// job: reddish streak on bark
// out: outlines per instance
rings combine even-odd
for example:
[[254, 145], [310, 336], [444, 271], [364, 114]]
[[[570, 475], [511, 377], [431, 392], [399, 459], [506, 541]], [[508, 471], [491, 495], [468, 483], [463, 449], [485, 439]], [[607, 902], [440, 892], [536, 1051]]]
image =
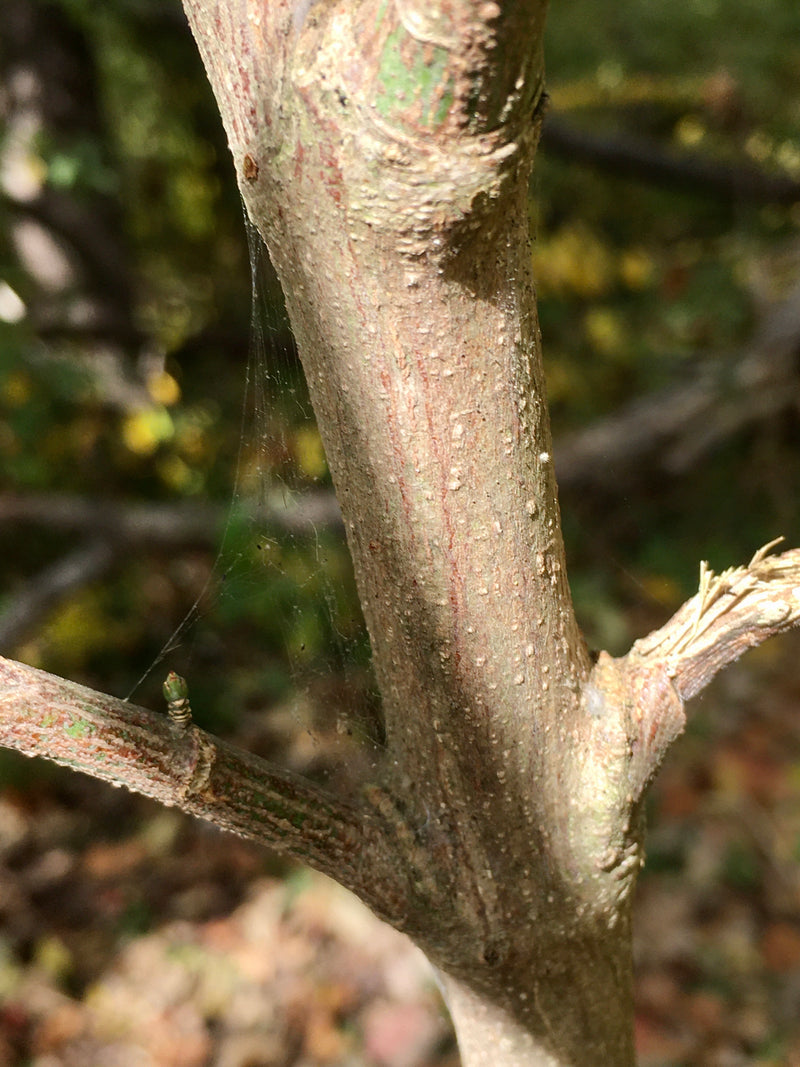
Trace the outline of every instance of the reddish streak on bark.
[[305, 161], [304, 157], [305, 155], [302, 143], [298, 141], [295, 146], [294, 157], [295, 161], [293, 171], [294, 180], [301, 181], [303, 172], [303, 165]]
[[320, 145], [320, 159], [324, 165], [320, 172], [321, 183], [338, 207], [342, 209], [343, 199], [342, 191], [343, 181], [343, 176], [335, 155], [328, 146]]

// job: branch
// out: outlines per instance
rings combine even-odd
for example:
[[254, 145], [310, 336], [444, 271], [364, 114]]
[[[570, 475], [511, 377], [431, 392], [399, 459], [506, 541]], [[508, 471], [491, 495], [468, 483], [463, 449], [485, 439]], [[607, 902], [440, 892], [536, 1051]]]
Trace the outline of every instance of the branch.
[[341, 800], [300, 777], [241, 750], [192, 725], [184, 730], [157, 714], [17, 662], [0, 658], [0, 744], [31, 756], [40, 756], [187, 812], [307, 864], [335, 878], [356, 893], [382, 917], [400, 926], [405, 905], [401, 872], [392, 851], [395, 826], [387, 822], [367, 795], [362, 805]]
[[[668, 748], [685, 726], [684, 701], [698, 694], [720, 670], [740, 657], [745, 651], [800, 623], [800, 548], [770, 558], [766, 555], [782, 538], [759, 549], [746, 567], [729, 568], [717, 576], [705, 562], [701, 563], [699, 592], [682, 606], [664, 626], [636, 642], [626, 656], [616, 659], [602, 653], [584, 689], [585, 706], [598, 748], [608, 747], [608, 740], [618, 728], [626, 756], [626, 780], [629, 798], [636, 802], [662, 762]], [[616, 724], [609, 716], [616, 712]]]
[[625, 133], [599, 135], [580, 129], [561, 119], [550, 115], [544, 124], [541, 141], [542, 148], [571, 162], [581, 162], [616, 176], [625, 176], [692, 193], [726, 199], [735, 203], [746, 201], [758, 203], [794, 204], [800, 197], [800, 182], [784, 174], [771, 174], [751, 165], [723, 163], [698, 154], [678, 153], [667, 149], [656, 140]]
[[795, 285], [785, 298], [768, 309], [746, 346], [732, 358], [713, 357], [702, 364], [694, 377], [682, 384], [635, 400], [621, 412], [557, 441], [554, 450], [558, 482], [562, 489], [592, 484], [611, 488], [634, 471], [641, 473], [644, 456], [672, 475], [695, 466], [702, 454], [749, 423], [774, 417], [777, 413], [800, 402], [797, 375], [797, 353], [800, 342], [800, 286]]
[[[170, 548], [188, 544], [217, 544], [229, 512], [223, 505], [187, 503], [176, 504], [133, 504], [68, 494], [0, 493], [0, 525], [7, 522], [31, 522], [66, 531], [101, 534], [106, 537], [145, 546]], [[333, 490], [319, 490], [298, 495], [281, 492], [273, 504], [269, 501], [249, 511], [253, 522], [291, 534], [313, 535], [321, 526], [342, 530], [341, 514]]]
[[[197, 544], [213, 548], [218, 546], [228, 510], [221, 506], [190, 503], [178, 504], [123, 504], [65, 494], [19, 494], [0, 494], [0, 525], [9, 522], [27, 522], [93, 537], [92, 543], [71, 552], [27, 581], [21, 590], [11, 597], [7, 609], [0, 613], [0, 650], [13, 650], [62, 599], [129, 559], [131, 547], [174, 550]], [[314, 536], [322, 527], [342, 531], [341, 515], [333, 490], [320, 491], [289, 497], [281, 494], [280, 503], [266, 503], [251, 509], [251, 519], [262, 531], [266, 528], [299, 536]]]
[[11, 598], [8, 608], [0, 614], [0, 649], [11, 649], [18, 645], [36, 626], [44, 615], [70, 594], [105, 575], [119, 557], [119, 551], [105, 541], [94, 541], [68, 553], [27, 581], [21, 590]]
[[757, 551], [747, 566], [727, 569], [717, 576], [706, 562], [701, 563], [699, 590], [663, 627], [635, 643], [628, 656], [644, 663], [660, 662], [682, 701], [695, 696], [708, 684], [717, 672], [740, 657], [744, 652], [800, 623], [800, 548], [771, 557], [766, 554], [783, 539], [779, 538]]

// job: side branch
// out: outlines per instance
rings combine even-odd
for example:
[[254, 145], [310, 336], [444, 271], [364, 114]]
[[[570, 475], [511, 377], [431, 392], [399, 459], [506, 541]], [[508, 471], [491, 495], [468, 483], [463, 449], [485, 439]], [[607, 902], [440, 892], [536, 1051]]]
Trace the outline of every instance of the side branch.
[[166, 717], [17, 662], [0, 658], [0, 744], [31, 756], [40, 756], [213, 822], [216, 826], [260, 843], [330, 875], [362, 897], [379, 914], [398, 925], [403, 908], [402, 891], [394, 885], [391, 906], [381, 897], [381, 881], [390, 882], [393, 863], [387, 831], [378, 813], [366, 801], [363, 807], [342, 801], [300, 777], [241, 750], [193, 726], [181, 731]]
[[662, 663], [680, 698], [686, 700], [698, 694], [711, 680], [717, 672], [740, 657], [745, 651], [800, 623], [800, 548], [770, 558], [767, 553], [780, 542], [780, 538], [757, 551], [747, 566], [727, 569], [717, 576], [705, 562], [701, 563], [699, 590], [663, 627], [635, 643], [627, 658]]
[[602, 652], [584, 690], [584, 703], [600, 749], [606, 750], [609, 736], [608, 712], [614, 711], [624, 759], [624, 780], [628, 798], [636, 803], [658, 768], [669, 747], [685, 726], [684, 701], [698, 694], [719, 671], [754, 646], [800, 623], [800, 548], [772, 557], [766, 556], [781, 539], [759, 549], [746, 567], [729, 568], [717, 576], [705, 562], [701, 564], [699, 590], [663, 627], [635, 643], [627, 655], [616, 660]]

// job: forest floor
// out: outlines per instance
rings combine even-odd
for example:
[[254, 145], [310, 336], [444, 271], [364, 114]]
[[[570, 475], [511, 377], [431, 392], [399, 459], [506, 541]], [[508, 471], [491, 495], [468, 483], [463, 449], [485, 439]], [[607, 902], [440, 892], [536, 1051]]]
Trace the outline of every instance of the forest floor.
[[[28, 789], [0, 790], [0, 1065], [29, 1067], [458, 1067], [458, 1055], [432, 972], [419, 952], [331, 881], [283, 864], [256, 847], [153, 804], [69, 774], [52, 773]], [[639, 890], [636, 930], [637, 1000], [636, 1032], [641, 1067], [736, 1067], [747, 1064], [800, 1067], [800, 676], [797, 669], [800, 640], [796, 634], [764, 648], [725, 674], [698, 704], [691, 728], [670, 756], [655, 789], [650, 813], [649, 862]]]

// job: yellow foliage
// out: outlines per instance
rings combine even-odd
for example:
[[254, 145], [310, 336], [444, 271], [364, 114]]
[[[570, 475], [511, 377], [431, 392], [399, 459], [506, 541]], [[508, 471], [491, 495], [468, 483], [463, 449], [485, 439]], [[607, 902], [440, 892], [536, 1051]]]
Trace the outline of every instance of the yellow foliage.
[[702, 141], [706, 133], [706, 127], [698, 118], [692, 115], [685, 115], [677, 123], [674, 130], [674, 136], [676, 141], [682, 146], [688, 148], [694, 147]]
[[775, 154], [776, 161], [792, 178], [796, 180], [800, 179], [800, 144], [794, 140], [786, 140], [779, 145]]
[[327, 464], [323, 446], [317, 428], [313, 426], [299, 428], [294, 434], [294, 450], [300, 470], [310, 478], [316, 479], [324, 476], [327, 471]]
[[629, 289], [638, 290], [646, 288], [653, 280], [655, 272], [654, 260], [644, 248], [631, 248], [624, 251], [621, 256], [619, 266], [619, 271], [622, 281]]
[[668, 576], [660, 574], [654, 574], [641, 577], [640, 583], [645, 592], [656, 602], [668, 608], [676, 607], [683, 601], [683, 593], [678, 583]]
[[178, 456], [172, 454], [162, 458], [158, 463], [157, 468], [161, 480], [171, 489], [183, 493], [199, 491], [203, 486], [203, 475], [199, 470], [193, 469]]
[[596, 111], [599, 102], [598, 87], [602, 93], [602, 101], [613, 105], [617, 108], [646, 103], [666, 104], [673, 106], [676, 100], [684, 102], [687, 107], [693, 105], [702, 93], [706, 77], [691, 74], [669, 75], [652, 75], [641, 72], [635, 74], [623, 72], [622, 80], [618, 75], [620, 69], [613, 64], [600, 63], [594, 72], [561, 85], [547, 86], [555, 110], [559, 112], [586, 110], [592, 112]]
[[745, 145], [746, 152], [755, 160], [759, 163], [766, 163], [774, 151], [774, 145], [772, 141], [764, 131], [760, 130], [755, 130], [747, 139]]
[[610, 356], [623, 354], [627, 346], [627, 335], [622, 317], [616, 312], [608, 308], [600, 307], [593, 307], [586, 314], [584, 320], [584, 326], [587, 337], [593, 349], [599, 354]]
[[147, 382], [147, 390], [153, 400], [158, 403], [167, 407], [172, 406], [178, 402], [181, 396], [180, 386], [174, 377], [165, 371], [151, 376]]
[[114, 648], [119, 641], [119, 634], [104, 610], [102, 603], [93, 589], [87, 589], [64, 603], [52, 615], [42, 634], [42, 640], [45, 647], [44, 656], [49, 660], [56, 657], [71, 669], [79, 669], [92, 653], [100, 649]]
[[123, 441], [128, 450], [137, 455], [145, 456], [153, 453], [161, 443], [172, 438], [174, 431], [173, 421], [165, 408], [159, 406], [150, 408], [142, 408], [128, 415], [123, 421], [121, 430]]
[[585, 224], [580, 222], [567, 224], [551, 237], [543, 239], [535, 246], [533, 254], [534, 271], [538, 286], [545, 292], [549, 291], [559, 294], [576, 294], [583, 297], [596, 298], [606, 293], [615, 282], [614, 260], [605, 243]]
[[215, 447], [215, 437], [210, 431], [218, 420], [219, 413], [204, 405], [196, 405], [182, 412], [176, 427], [175, 445], [185, 460], [194, 466], [208, 461]]
[[215, 204], [218, 193], [218, 185], [208, 173], [186, 168], [175, 171], [172, 181], [171, 207], [184, 232], [195, 238], [201, 238], [212, 232], [215, 224]]
[[34, 952], [34, 958], [38, 967], [50, 977], [59, 981], [69, 975], [73, 968], [73, 956], [63, 941], [56, 935], [42, 937], [37, 941]]
[[27, 374], [20, 372], [14, 372], [4, 381], [2, 391], [2, 400], [12, 407], [19, 407], [25, 404], [30, 398], [32, 390], [30, 379]]
[[550, 348], [546, 352], [546, 366], [547, 394], [550, 402], [558, 402], [573, 399], [576, 391], [576, 375], [564, 353]]

